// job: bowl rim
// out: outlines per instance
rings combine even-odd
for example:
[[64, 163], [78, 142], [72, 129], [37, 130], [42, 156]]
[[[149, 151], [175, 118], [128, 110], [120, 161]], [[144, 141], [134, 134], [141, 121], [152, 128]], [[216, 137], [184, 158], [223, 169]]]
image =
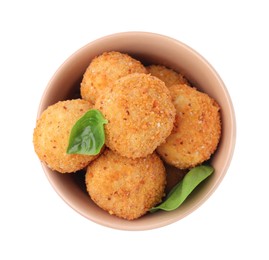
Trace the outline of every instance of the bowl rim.
[[162, 227], [177, 222], [193, 212], [208, 200], [208, 199], [218, 187], [226, 175], [234, 154], [236, 143], [236, 118], [234, 108], [231, 97], [223, 81], [218, 73], [208, 61], [199, 53], [191, 47], [177, 39], [162, 34], [143, 31], [129, 31], [125, 32], [119, 32], [107, 35], [91, 41], [78, 49], [69, 56], [65, 60], [54, 73], [47, 84], [42, 96], [38, 107], [37, 120], [45, 109], [44, 104], [46, 98], [49, 92], [52, 83], [57, 76], [58, 72], [63, 69], [66, 65], [80, 53], [91, 46], [113, 38], [124, 37], [133, 37], [138, 36], [153, 37], [167, 41], [172, 41], [173, 43], [190, 52], [207, 67], [218, 81], [219, 86], [220, 86], [225, 94], [229, 110], [227, 113], [230, 115], [231, 119], [230, 124], [231, 122], [230, 132], [231, 130], [231, 136], [228, 154], [222, 169], [222, 173], [218, 179], [214, 184], [198, 202], [190, 208], [184, 214], [168, 219], [163, 220], [157, 223], [153, 223], [146, 227], [143, 225], [139, 226], [139, 224], [133, 225], [134, 221], [129, 221], [131, 225], [116, 225], [110, 222], [104, 221], [101, 219], [94, 218], [91, 216], [84, 214], [73, 204], [58, 190], [49, 173], [48, 172], [49, 168], [45, 164], [41, 162], [42, 167], [49, 182], [59, 196], [72, 208], [81, 215], [90, 220], [96, 223], [113, 229], [134, 231], [143, 230], [149, 230]]

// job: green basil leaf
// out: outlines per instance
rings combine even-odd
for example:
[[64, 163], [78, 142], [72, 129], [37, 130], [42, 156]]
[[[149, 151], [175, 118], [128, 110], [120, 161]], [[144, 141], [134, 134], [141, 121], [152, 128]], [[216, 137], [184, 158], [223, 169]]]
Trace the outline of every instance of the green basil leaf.
[[104, 124], [109, 122], [105, 119], [100, 111], [95, 109], [92, 109], [85, 113], [75, 124], [71, 130], [67, 152], [69, 154], [95, 155], [99, 153], [105, 142]]
[[198, 166], [190, 170], [178, 184], [174, 186], [167, 196], [166, 200], [157, 206], [150, 209], [151, 214], [152, 213], [160, 209], [163, 210], [167, 211], [171, 211], [177, 209], [189, 195], [195, 188], [200, 183], [214, 172], [214, 171], [213, 167], [209, 166], [201, 165], [203, 166]]

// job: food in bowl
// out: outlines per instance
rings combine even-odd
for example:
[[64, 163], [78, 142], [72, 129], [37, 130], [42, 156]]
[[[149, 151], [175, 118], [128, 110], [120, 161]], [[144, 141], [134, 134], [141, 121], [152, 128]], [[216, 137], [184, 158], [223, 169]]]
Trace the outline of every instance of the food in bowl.
[[200, 164], [209, 159], [216, 149], [220, 139], [221, 133], [221, 129], [220, 108], [217, 102], [206, 94], [199, 91], [185, 84], [175, 84], [169, 88], [173, 103], [176, 109], [176, 116], [173, 131], [163, 144], [161, 144], [156, 150], [167, 163], [181, 169], [188, 169]]
[[[162, 154], [161, 146], [165, 144], [174, 128], [178, 135], [181, 111], [177, 115], [176, 125], [174, 125], [176, 118], [176, 108], [172, 101], [170, 88], [173, 89], [174, 85], [167, 87], [170, 77], [166, 75], [165, 83], [158, 77], [144, 73], [142, 68], [141, 72], [130, 72], [126, 75], [118, 76], [114, 80], [106, 81], [102, 87], [94, 87], [99, 91], [93, 91], [93, 99], [89, 98], [91, 94], [91, 88], [86, 89], [81, 83], [81, 96], [86, 98], [89, 106], [102, 112], [104, 117], [108, 121], [104, 128], [107, 148], [102, 149], [99, 155], [91, 158], [88, 164], [86, 177], [87, 191], [95, 203], [109, 213], [130, 220], [138, 218], [146, 214], [150, 209], [158, 204], [163, 196], [164, 186], [164, 173], [160, 170], [163, 166], [154, 168], [151, 161], [153, 155], [156, 166], [163, 164], [156, 152], [160, 153], [166, 162], [170, 163], [169, 153]], [[220, 138], [220, 121], [215, 121], [218, 134], [216, 144], [210, 155], [197, 161], [189, 159], [188, 164], [175, 162], [174, 166], [185, 169], [197, 166], [208, 160], [216, 148]], [[101, 172], [107, 169], [106, 163], [110, 161], [113, 157], [111, 168], [103, 182]], [[175, 86], [184, 89], [189, 80], [179, 76], [182, 81]], [[34, 139], [39, 128], [44, 129], [42, 120], [38, 120], [37, 126], [34, 132]], [[50, 164], [38, 153], [39, 159], [53, 169], [58, 169]], [[176, 137], [171, 145], [176, 147], [182, 144]], [[128, 207], [141, 209], [136, 212], [125, 212]], [[65, 133], [72, 133], [72, 124], [65, 128]], [[204, 115], [212, 111], [207, 106], [204, 111], [198, 110]], [[87, 78], [95, 78], [90, 74], [96, 72], [87, 69]], [[142, 179], [132, 180], [133, 176], [136, 178], [141, 175], [149, 175]], [[140, 187], [143, 191], [140, 199], [136, 194]], [[131, 175], [131, 181], [124, 183], [127, 174]], [[219, 108], [215, 100], [212, 105], [218, 107], [217, 113], [220, 119]], [[154, 172], [146, 170], [149, 163]], [[93, 154], [80, 155], [86, 159]], [[197, 94], [196, 91], [190, 91], [190, 96]], [[145, 165], [143, 171], [140, 163], [144, 161]], [[61, 135], [61, 127], [55, 133]], [[196, 149], [190, 149], [189, 153], [195, 153]], [[66, 156], [67, 151], [62, 151], [62, 156]], [[181, 100], [178, 96], [174, 96], [174, 100]], [[195, 139], [199, 135], [194, 134], [191, 139]], [[43, 113], [41, 117], [48, 112], [49, 107]], [[201, 124], [205, 127], [205, 121], [201, 120]], [[132, 199], [124, 201], [124, 196]], [[104, 68], [103, 75], [109, 72]], [[119, 190], [112, 189], [114, 184]], [[45, 141], [51, 143], [52, 138]], [[167, 71], [172, 71], [162, 65]], [[123, 186], [116, 184], [123, 182]], [[119, 193], [125, 195], [120, 198]], [[121, 56], [126, 58], [127, 53]], [[155, 183], [156, 187], [149, 186]], [[63, 118], [57, 114], [55, 117]], [[35, 148], [38, 143], [34, 141]], [[85, 136], [85, 131], [80, 133]], [[116, 158], [119, 164], [115, 164]], [[149, 181], [152, 177], [155, 181]], [[187, 97], [183, 96], [182, 101]], [[45, 142], [43, 147], [47, 147]], [[110, 202], [114, 202], [112, 207]], [[96, 61], [98, 57], [92, 60]], [[191, 85], [187, 87], [192, 89]], [[87, 166], [83, 164], [84, 169]], [[191, 116], [188, 121], [192, 120]], [[110, 182], [106, 183], [109, 178]], [[85, 81], [85, 73], [83, 79]], [[199, 109], [203, 109], [202, 105]]]
[[163, 81], [168, 88], [176, 84], [189, 84], [188, 80], [180, 73], [177, 72], [165, 66], [161, 65], [150, 65], [146, 67], [148, 73], [158, 78]]
[[148, 156], [134, 159], [122, 156], [108, 149], [106, 149], [97, 160], [96, 160], [87, 167], [86, 178], [86, 184], [87, 190], [91, 198], [97, 205], [111, 214], [129, 220], [137, 219], [147, 213], [152, 207], [161, 202], [161, 201], [164, 196], [164, 191], [166, 183], [166, 175], [165, 168], [162, 161], [156, 153], [149, 154]]
[[175, 108], [172, 102], [169, 91], [163, 82], [157, 78], [149, 74], [139, 73], [133, 73], [114, 81], [109, 90], [100, 95], [96, 102], [95, 107], [100, 110], [109, 122], [105, 125], [106, 139], [106, 146], [123, 156], [131, 158], [136, 158], [145, 157], [154, 152], [159, 145], [165, 141], [172, 131], [175, 118]]
[[93, 104], [96, 102], [97, 97], [117, 79], [132, 73], [147, 73], [146, 69], [141, 62], [132, 58], [129, 54], [122, 53], [115, 51], [105, 52], [98, 56], [93, 59], [90, 64], [87, 68], [83, 76], [81, 84], [81, 95], [83, 99], [87, 100]]
[[66, 151], [69, 139], [70, 131], [73, 126], [80, 117], [93, 107], [88, 101], [80, 99], [73, 99], [75, 100], [60, 101], [48, 107], [37, 121], [36, 127], [34, 131], [33, 140], [35, 151], [41, 161], [42, 161], [52, 169], [62, 173], [68, 173], [75, 172], [84, 168], [93, 160], [97, 157], [92, 155], [67, 154]]

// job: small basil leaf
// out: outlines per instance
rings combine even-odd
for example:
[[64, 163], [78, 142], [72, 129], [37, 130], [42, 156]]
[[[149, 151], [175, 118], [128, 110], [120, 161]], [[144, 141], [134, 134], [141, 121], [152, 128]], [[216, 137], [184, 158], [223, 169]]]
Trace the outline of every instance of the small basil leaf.
[[150, 209], [151, 214], [152, 213], [160, 209], [163, 210], [167, 211], [171, 211], [177, 209], [189, 195], [195, 188], [200, 183], [214, 172], [214, 171], [213, 167], [209, 166], [201, 165], [203, 166], [198, 166], [190, 170], [178, 184], [174, 186], [167, 196], [166, 200], [159, 205]]
[[71, 130], [69, 140], [69, 144], [67, 150], [67, 154], [72, 154], [95, 155], [99, 153], [105, 142], [104, 124], [109, 122], [105, 119], [100, 111], [95, 109], [92, 109], [85, 113], [75, 124]]

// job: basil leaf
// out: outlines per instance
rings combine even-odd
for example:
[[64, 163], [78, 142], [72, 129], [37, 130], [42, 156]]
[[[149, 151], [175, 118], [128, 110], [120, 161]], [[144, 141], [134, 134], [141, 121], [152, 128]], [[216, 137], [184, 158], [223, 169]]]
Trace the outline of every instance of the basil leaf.
[[160, 209], [163, 210], [167, 211], [171, 211], [177, 209], [189, 195], [195, 188], [200, 183], [214, 172], [214, 171], [213, 167], [209, 166], [201, 165], [203, 166], [198, 166], [190, 170], [178, 184], [174, 186], [167, 196], [166, 200], [159, 205], [150, 209], [151, 214], [152, 213]]
[[72, 154], [95, 155], [99, 153], [105, 142], [104, 124], [109, 122], [105, 119], [100, 111], [95, 109], [92, 109], [87, 112], [76, 122], [71, 131], [69, 138], [69, 144], [67, 150], [67, 154]]

